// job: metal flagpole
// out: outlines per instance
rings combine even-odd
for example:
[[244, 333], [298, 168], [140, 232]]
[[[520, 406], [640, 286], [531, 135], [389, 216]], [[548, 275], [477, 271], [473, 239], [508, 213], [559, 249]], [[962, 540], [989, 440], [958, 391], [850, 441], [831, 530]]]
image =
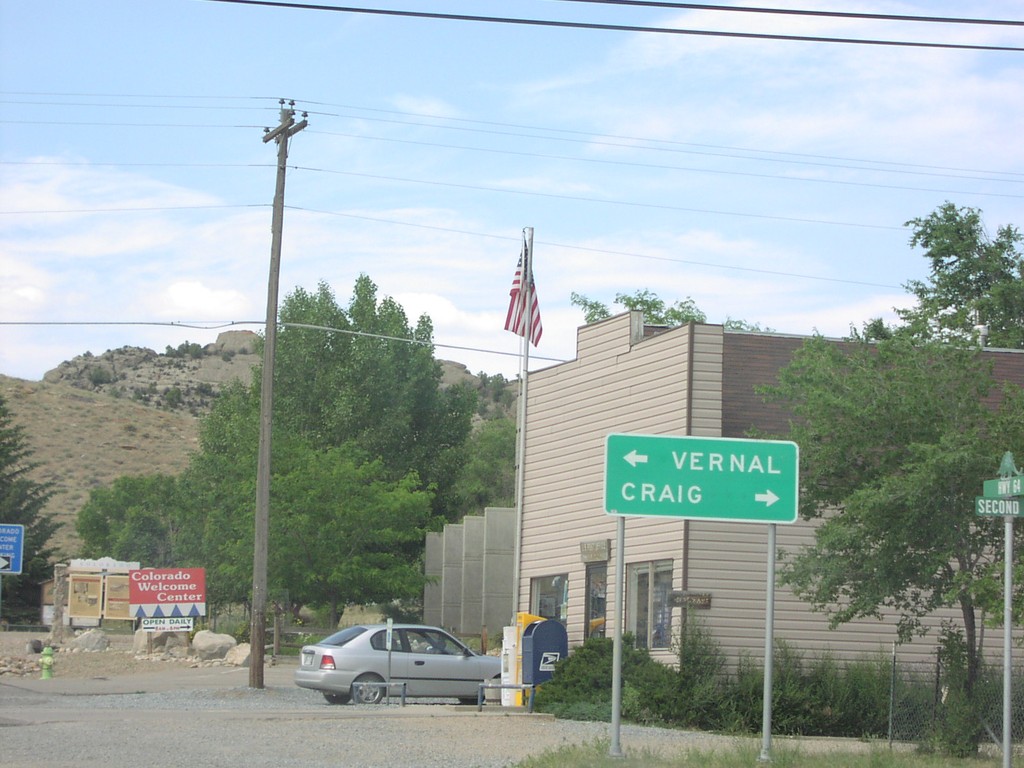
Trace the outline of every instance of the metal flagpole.
[[533, 279], [532, 266], [533, 244], [533, 227], [528, 227], [523, 230], [524, 240], [520, 278], [520, 295], [522, 310], [525, 314], [525, 333], [521, 338], [520, 361], [520, 389], [517, 413], [518, 428], [517, 432], [516, 467], [516, 515], [514, 548], [513, 609], [511, 624], [515, 626], [516, 614], [519, 610], [521, 567], [521, 545], [525, 480], [524, 470], [528, 383], [529, 346], [532, 333], [532, 301]]

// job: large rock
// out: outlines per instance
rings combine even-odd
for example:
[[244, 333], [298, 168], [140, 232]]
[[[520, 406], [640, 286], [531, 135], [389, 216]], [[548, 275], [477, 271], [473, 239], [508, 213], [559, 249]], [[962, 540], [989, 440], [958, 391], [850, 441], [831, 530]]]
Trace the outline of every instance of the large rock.
[[229, 649], [224, 659], [225, 664], [242, 667], [250, 667], [251, 647], [249, 643], [241, 643]]
[[176, 655], [187, 655], [188, 643], [188, 632], [171, 632], [147, 631], [140, 629], [135, 632], [133, 640], [133, 651], [135, 655], [141, 655], [149, 653], [172, 653]]
[[237, 645], [235, 638], [230, 635], [217, 633], [207, 630], [201, 630], [194, 636], [192, 644], [195, 655], [201, 660], [216, 660], [225, 658], [229, 650]]
[[106, 633], [99, 629], [90, 629], [73, 638], [67, 645], [68, 649], [86, 651], [104, 651], [111, 645]]

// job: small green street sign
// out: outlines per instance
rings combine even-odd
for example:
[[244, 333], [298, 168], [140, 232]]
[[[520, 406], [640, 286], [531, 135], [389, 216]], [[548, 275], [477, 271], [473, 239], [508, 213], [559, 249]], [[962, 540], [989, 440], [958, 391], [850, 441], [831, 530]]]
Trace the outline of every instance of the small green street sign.
[[992, 479], [983, 481], [983, 493], [985, 497], [1024, 496], [1024, 477], [1020, 476], [1012, 476], [1014, 477]]
[[794, 442], [782, 441], [629, 434], [609, 434], [606, 438], [605, 511], [610, 514], [656, 516], [763, 523], [794, 523], [798, 516], [798, 447]]
[[1010, 498], [996, 498], [980, 496], [976, 498], [976, 515], [981, 516], [1000, 516], [1004, 517], [1011, 516], [1015, 517], [1020, 516], [1022, 503], [1020, 499]]

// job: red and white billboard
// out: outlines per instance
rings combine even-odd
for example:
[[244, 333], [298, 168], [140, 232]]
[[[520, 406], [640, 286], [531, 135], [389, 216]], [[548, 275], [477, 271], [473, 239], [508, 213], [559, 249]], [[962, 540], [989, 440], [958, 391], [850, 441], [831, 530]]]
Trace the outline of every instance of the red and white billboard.
[[205, 568], [178, 568], [174, 569], [147, 569], [131, 570], [128, 575], [129, 587], [130, 613], [133, 618], [152, 617], [169, 617], [206, 616], [206, 605]]

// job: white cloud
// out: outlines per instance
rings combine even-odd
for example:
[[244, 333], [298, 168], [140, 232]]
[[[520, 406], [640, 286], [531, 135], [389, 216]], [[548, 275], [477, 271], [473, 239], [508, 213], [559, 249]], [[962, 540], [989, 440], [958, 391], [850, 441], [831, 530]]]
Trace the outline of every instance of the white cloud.
[[215, 318], [243, 318], [250, 306], [245, 296], [235, 289], [217, 289], [209, 287], [198, 280], [172, 283], [151, 301], [157, 317], [181, 320]]

